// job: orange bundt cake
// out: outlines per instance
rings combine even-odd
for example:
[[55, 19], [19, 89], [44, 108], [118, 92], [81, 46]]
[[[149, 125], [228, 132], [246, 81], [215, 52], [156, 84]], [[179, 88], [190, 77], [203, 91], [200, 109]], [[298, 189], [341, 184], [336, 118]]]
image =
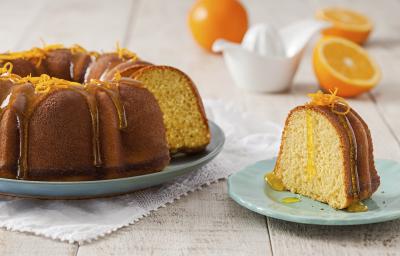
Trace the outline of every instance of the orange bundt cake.
[[[140, 82], [126, 77], [124, 73], [114, 74], [112, 79], [103, 80], [116, 65], [134, 62], [150, 65], [151, 64], [137, 59], [136, 55], [125, 49], [118, 48], [116, 52], [103, 54], [87, 51], [78, 45], [68, 48], [58, 44], [21, 52], [0, 54], [0, 61], [4, 66], [0, 71], [0, 90], [1, 106], [0, 129], [0, 178], [67, 181], [105, 179], [131, 176], [160, 171], [169, 163], [170, 155], [165, 126], [165, 116], [155, 95]], [[186, 100], [187, 95], [183, 95], [181, 100]], [[182, 117], [176, 117], [179, 123]], [[200, 103], [202, 99], [196, 98]]]
[[372, 139], [367, 125], [359, 115], [341, 98], [334, 93], [326, 94], [319, 92], [310, 96], [312, 100], [303, 106], [298, 106], [289, 113], [284, 128], [280, 150], [274, 171], [266, 175], [268, 183], [276, 190], [289, 190], [328, 204], [333, 208], [342, 209], [346, 208], [350, 211], [362, 211], [367, 209], [360, 201], [370, 197], [377, 189], [381, 182], [374, 165]]

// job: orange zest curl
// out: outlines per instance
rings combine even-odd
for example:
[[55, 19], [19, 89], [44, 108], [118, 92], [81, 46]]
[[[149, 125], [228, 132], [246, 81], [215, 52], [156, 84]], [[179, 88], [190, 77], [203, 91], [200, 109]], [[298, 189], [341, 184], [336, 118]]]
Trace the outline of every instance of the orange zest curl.
[[48, 45], [45, 45], [42, 50], [46, 52], [60, 49], [64, 49], [66, 47], [62, 44], [52, 44]]
[[54, 44], [45, 46], [42, 48], [35, 47], [27, 51], [15, 52], [12, 53], [8, 52], [4, 54], [0, 54], [0, 60], [9, 60], [22, 59], [33, 60], [33, 63], [34, 61], [36, 67], [39, 67], [44, 59], [45, 59], [48, 52], [51, 51], [64, 48], [65, 47], [61, 44]]
[[[327, 106], [331, 107], [332, 112], [333, 112], [340, 115], [345, 115], [349, 113], [351, 109], [351, 108], [348, 103], [344, 100], [344, 98], [337, 96], [337, 92], [338, 90], [337, 87], [334, 91], [330, 90], [329, 89], [330, 94], [326, 94], [321, 91], [319, 91], [315, 93], [308, 94], [311, 100], [308, 104], [310, 105], [319, 106]], [[335, 108], [335, 106], [342, 106], [344, 110]]]
[[45, 56], [45, 51], [39, 48], [33, 48], [30, 50], [26, 51], [16, 52], [10, 53], [8, 52], [4, 54], [0, 54], [0, 60], [5, 60], [26, 59], [33, 59], [36, 63], [37, 66], [39, 66], [43, 58], [44, 60]]
[[54, 44], [48, 45], [44, 44], [43, 48], [35, 47], [31, 49], [26, 51], [16, 52], [7, 52], [3, 54], [0, 54], [0, 60], [6, 61], [9, 60], [21, 59], [30, 60], [34, 63], [36, 67], [39, 67], [44, 59], [46, 58], [48, 53], [55, 50], [64, 49], [69, 49], [72, 54], [81, 53], [87, 53], [92, 56], [97, 57], [100, 55], [96, 51], [89, 52], [78, 44], [74, 44], [71, 48], [67, 48], [62, 44]]
[[87, 51], [87, 50], [78, 44], [74, 44], [70, 49], [70, 50], [72, 54], [81, 53], [86, 53]]
[[100, 54], [98, 52], [94, 51], [88, 51], [84, 48], [78, 44], [75, 44], [70, 47], [70, 50], [72, 54], [82, 53], [86, 53], [90, 55], [95, 57], [96, 59]]
[[114, 75], [112, 80], [115, 81], [120, 81], [122, 77], [121, 73], [120, 72], [116, 72]]
[[107, 85], [108, 83], [109, 82], [98, 80], [100, 79], [92, 79], [94, 78], [90, 79], [90, 80], [89, 84], [96, 85]]
[[6, 74], [10, 74], [12, 73], [13, 65], [11, 62], [7, 62], [7, 64], [6, 62], [2, 68], [0, 68], [0, 71], [1, 75]]
[[21, 77], [17, 75], [12, 73], [13, 68], [13, 64], [10, 62], [6, 62], [2, 68], [0, 68], [0, 79], [5, 80], [9, 79], [15, 82], [19, 81], [21, 78]]
[[53, 88], [65, 88], [76, 87], [83, 88], [82, 84], [61, 79], [57, 78], [51, 77], [45, 74], [43, 74], [39, 77], [34, 77], [28, 76], [22, 79], [21, 80], [21, 81], [26, 82], [30, 82], [35, 88], [35, 93], [47, 93]]
[[117, 42], [116, 45], [116, 53], [117, 53], [119, 58], [123, 59], [125, 58], [133, 60], [135, 60], [137, 59], [137, 55], [131, 51], [125, 48], [121, 48], [119, 44], [119, 42]]

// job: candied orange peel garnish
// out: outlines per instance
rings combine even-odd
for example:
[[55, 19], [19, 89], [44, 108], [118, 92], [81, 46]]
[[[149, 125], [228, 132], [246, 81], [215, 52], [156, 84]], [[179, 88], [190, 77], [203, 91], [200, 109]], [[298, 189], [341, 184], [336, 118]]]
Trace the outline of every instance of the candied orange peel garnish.
[[13, 53], [8, 52], [4, 54], [0, 54], [0, 60], [13, 60], [21, 58], [22, 59], [32, 59], [36, 62], [36, 66], [40, 66], [41, 62], [45, 57], [45, 52], [43, 49], [37, 48], [33, 48], [31, 49], [26, 51], [16, 52], [11, 52]]
[[90, 56], [94, 56], [96, 59], [100, 54], [98, 52], [94, 51], [87, 51], [85, 48], [78, 44], [73, 44], [70, 48], [71, 53], [73, 54], [82, 53], [86, 53], [90, 55]]
[[35, 93], [46, 93], [50, 91], [50, 89], [55, 88], [63, 88], [78, 87], [83, 88], [82, 84], [75, 82], [73, 82], [62, 79], [51, 77], [45, 74], [43, 74], [39, 77], [33, 77], [29, 76], [22, 79], [24, 82], [30, 82], [35, 88]]
[[74, 44], [70, 49], [70, 50], [72, 54], [81, 53], [86, 53], [87, 51], [87, 50], [78, 44]]
[[122, 77], [121, 73], [118, 71], [114, 74], [114, 75], [112, 80], [115, 81], [120, 81]]
[[2, 68], [0, 68], [0, 73], [1, 75], [6, 74], [10, 74], [12, 73], [13, 65], [11, 62], [8, 62], [4, 64]]
[[14, 81], [12, 82], [19, 82], [21, 78], [21, 77], [17, 75], [12, 73], [13, 68], [13, 64], [10, 62], [6, 62], [0, 70], [0, 79], [4, 80], [8, 80], [7, 79]]
[[118, 57], [122, 59], [125, 58], [133, 60], [135, 60], [137, 59], [137, 55], [133, 52], [125, 48], [121, 48], [119, 43], [117, 40], [116, 45], [116, 52], [118, 55]]
[[63, 44], [51, 44], [47, 45], [43, 42], [43, 48], [35, 47], [29, 50], [17, 52], [7, 52], [3, 54], [0, 54], [0, 60], [12, 60], [19, 59], [32, 60], [36, 67], [39, 67], [44, 59], [46, 58], [48, 53], [55, 50], [64, 49], [68, 49], [70, 50], [72, 54], [81, 53], [86, 53], [97, 58], [99, 55], [99, 53], [94, 51], [89, 52], [81, 46], [77, 44], [72, 45], [70, 48], [65, 47]]
[[6, 60], [25, 59], [33, 60], [35, 63], [36, 67], [39, 67], [42, 61], [46, 58], [46, 54], [50, 51], [65, 48], [64, 45], [60, 44], [56, 44], [46, 45], [43, 41], [43, 48], [41, 48], [35, 47], [29, 50], [17, 52], [7, 52], [4, 54], [0, 54], [0, 60]]
[[[338, 90], [337, 87], [334, 91], [330, 90], [329, 89], [330, 94], [324, 93], [322, 91], [318, 91], [315, 93], [308, 94], [311, 100], [308, 104], [310, 105], [321, 106], [329, 106], [334, 113], [341, 115], [345, 115], [349, 113], [351, 109], [351, 108], [344, 98], [337, 96], [337, 92]], [[343, 106], [345, 110], [338, 110], [334, 107], [337, 106]]]

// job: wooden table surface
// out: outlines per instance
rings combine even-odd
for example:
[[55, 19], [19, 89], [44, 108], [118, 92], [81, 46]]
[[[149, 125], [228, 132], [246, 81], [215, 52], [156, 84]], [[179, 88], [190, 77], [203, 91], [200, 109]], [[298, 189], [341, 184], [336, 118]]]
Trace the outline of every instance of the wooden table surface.
[[[64, 243], [28, 234], [0, 230], [0, 255], [217, 255], [400, 255], [400, 220], [370, 225], [337, 227], [305, 225], [286, 222], [264, 217], [240, 207], [228, 197], [226, 182], [211, 185], [202, 191], [193, 193], [171, 205], [153, 213], [139, 222], [92, 243], [80, 245]], [[97, 0], [86, 1], [80, 0], [53, 1], [49, 0], [31, 1], [14, 0], [2, 2], [0, 10], [0, 51], [26, 49], [40, 45], [39, 37], [49, 43], [80, 44], [88, 49], [113, 50], [118, 39], [123, 46], [136, 51], [141, 57], [154, 63], [167, 64], [180, 68], [189, 74], [196, 83], [203, 98], [217, 98], [232, 102], [245, 111], [253, 112], [261, 119], [266, 119], [282, 124], [289, 109], [306, 101], [305, 93], [317, 90], [317, 84], [312, 70], [309, 48], [301, 65], [290, 93], [282, 94], [250, 94], [235, 88], [223, 62], [221, 56], [206, 53], [196, 46], [189, 33], [186, 23], [186, 16], [193, 1], [183, 0], [121, 0], [117, 1]], [[366, 47], [382, 68], [383, 79], [376, 90], [349, 102], [362, 115], [369, 125], [372, 133], [377, 157], [400, 160], [400, 69], [400, 1], [390, 0], [375, 1], [355, 0], [351, 1], [285, 0], [276, 1], [257, 0], [244, 1], [252, 23], [267, 22], [280, 27], [300, 19], [312, 17], [316, 10], [324, 6], [340, 5], [350, 7], [365, 13], [375, 21], [375, 29]]]

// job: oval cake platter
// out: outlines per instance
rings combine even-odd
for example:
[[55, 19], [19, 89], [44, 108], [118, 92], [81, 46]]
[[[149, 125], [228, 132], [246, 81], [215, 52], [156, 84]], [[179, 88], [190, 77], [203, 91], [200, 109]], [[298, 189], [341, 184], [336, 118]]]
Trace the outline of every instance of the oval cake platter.
[[[360, 212], [354, 213], [341, 210], [336, 210], [323, 203], [311, 199], [307, 197], [287, 192], [279, 192], [271, 189], [264, 181], [264, 175], [268, 172], [272, 171], [275, 165], [275, 158], [258, 162], [230, 176], [228, 182], [228, 189], [230, 197], [242, 206], [260, 214], [282, 220], [300, 223], [322, 225], [355, 225], [382, 222], [400, 218], [400, 186], [397, 185], [400, 178], [400, 164], [391, 160], [383, 160], [379, 159], [375, 161], [376, 167], [381, 178], [381, 185], [371, 198], [364, 201], [369, 210], [365, 212]], [[294, 200], [290, 204], [281, 200], [296, 198], [300, 200]]]
[[218, 155], [221, 151], [225, 141], [225, 137], [221, 128], [213, 122], [209, 121], [211, 136], [211, 141], [206, 150], [200, 153], [191, 155], [183, 155], [172, 158], [170, 163], [163, 171], [145, 175], [115, 179], [90, 181], [64, 182], [31, 181], [23, 180], [17, 180], [0, 178], [0, 195], [49, 199], [80, 199], [101, 197], [105, 197], [123, 194], [154, 186], [170, 181], [175, 178], [197, 169], [206, 164]]

